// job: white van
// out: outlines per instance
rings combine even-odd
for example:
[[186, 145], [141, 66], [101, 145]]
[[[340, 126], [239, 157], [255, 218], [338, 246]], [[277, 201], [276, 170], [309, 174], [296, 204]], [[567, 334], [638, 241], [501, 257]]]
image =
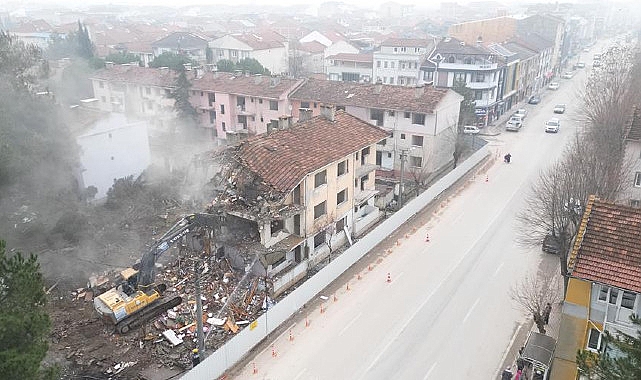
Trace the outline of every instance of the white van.
[[478, 134], [480, 131], [478, 127], [474, 126], [464, 126], [463, 129], [463, 133], [466, 134]]

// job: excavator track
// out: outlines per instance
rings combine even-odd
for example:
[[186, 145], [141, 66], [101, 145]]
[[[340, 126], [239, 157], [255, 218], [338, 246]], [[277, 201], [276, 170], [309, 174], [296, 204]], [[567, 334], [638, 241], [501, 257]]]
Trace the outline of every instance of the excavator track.
[[118, 333], [125, 334], [132, 329], [136, 328], [152, 319], [153, 318], [174, 307], [180, 305], [183, 299], [179, 296], [171, 298], [162, 298], [153, 304], [144, 309], [140, 312], [127, 317], [116, 324], [115, 328]]

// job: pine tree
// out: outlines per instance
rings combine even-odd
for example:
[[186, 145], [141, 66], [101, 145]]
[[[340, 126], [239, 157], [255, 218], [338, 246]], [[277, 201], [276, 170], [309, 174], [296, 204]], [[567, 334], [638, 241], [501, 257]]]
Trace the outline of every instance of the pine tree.
[[40, 364], [46, 354], [48, 347], [48, 337], [51, 324], [49, 317], [45, 310], [46, 299], [43, 280], [37, 260], [34, 254], [25, 259], [20, 253], [8, 256], [5, 250], [6, 245], [4, 241], [0, 240], [0, 302], [1, 306], [0, 311], [0, 374], [7, 379], [36, 379], [40, 377]]
[[467, 87], [465, 80], [456, 80], [453, 84], [452, 90], [453, 90], [459, 94], [464, 98], [460, 106], [459, 122], [459, 126], [475, 124], [476, 117], [475, 112], [474, 91]]
[[86, 59], [90, 59], [94, 57], [94, 46], [90, 39], [87, 27], [78, 20], [78, 33], [77, 31], [78, 49], [77, 54], [81, 57]]
[[606, 348], [605, 352], [597, 353], [587, 350], [582, 350], [577, 353], [577, 363], [580, 373], [590, 379], [597, 380], [636, 380], [641, 379], [641, 319], [633, 316], [632, 321], [637, 329], [637, 336], [635, 337], [622, 334], [619, 336], [614, 336], [606, 331], [603, 337], [602, 342]]
[[197, 121], [197, 111], [192, 105], [189, 100], [189, 90], [193, 84], [187, 79], [186, 70], [183, 68], [178, 71], [175, 83], [176, 88], [169, 96], [175, 100], [175, 103], [174, 107], [177, 112], [179, 119], [189, 125], [195, 125]]

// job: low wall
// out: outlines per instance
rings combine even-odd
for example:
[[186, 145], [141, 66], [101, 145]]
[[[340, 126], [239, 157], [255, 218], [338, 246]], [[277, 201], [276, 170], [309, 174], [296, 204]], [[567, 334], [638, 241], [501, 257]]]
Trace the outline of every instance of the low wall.
[[417, 197], [413, 199], [398, 211], [377, 226], [369, 233], [365, 235], [325, 267], [294, 290], [287, 296], [241, 331], [208, 357], [196, 367], [184, 375], [181, 379], [192, 379], [197, 380], [218, 378], [228, 369], [242, 359], [244, 355], [276, 329], [350, 267], [377, 245], [390, 235], [409, 219], [419, 212], [489, 155], [490, 151], [485, 146], [471, 156]]

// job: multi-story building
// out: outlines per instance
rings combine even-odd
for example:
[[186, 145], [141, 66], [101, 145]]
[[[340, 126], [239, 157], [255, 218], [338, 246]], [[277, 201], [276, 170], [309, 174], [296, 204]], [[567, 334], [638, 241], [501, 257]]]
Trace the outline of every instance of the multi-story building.
[[266, 32], [261, 34], [255, 33], [247, 33], [229, 34], [213, 40], [209, 42], [209, 46], [212, 50], [212, 59], [214, 64], [220, 60], [224, 59], [236, 62], [246, 58], [251, 58], [255, 59], [272, 74], [277, 75], [288, 72], [288, 44], [285, 37], [273, 32]]
[[304, 119], [310, 115], [319, 115], [321, 105], [333, 105], [362, 120], [378, 126], [391, 133], [389, 137], [376, 146], [376, 163], [384, 169], [401, 169], [401, 160], [407, 158], [407, 169], [419, 176], [425, 176], [440, 170], [452, 160], [456, 138], [458, 118], [462, 96], [451, 90], [425, 86], [415, 87], [352, 83], [336, 81], [315, 80], [311, 79], [290, 94], [292, 114], [295, 119]]
[[591, 197], [586, 205], [580, 227], [570, 254], [568, 264], [570, 275], [562, 311], [558, 342], [555, 350], [550, 379], [579, 379], [576, 361], [577, 350], [587, 350], [598, 352], [604, 352], [608, 349], [603, 338], [604, 334], [638, 336], [638, 331], [629, 316], [641, 314], [641, 247], [640, 243], [641, 229], [641, 214], [640, 209], [599, 200]]
[[[188, 78], [192, 84], [190, 91], [190, 102], [197, 109], [200, 127], [212, 129], [212, 134], [223, 145], [227, 140], [236, 141], [246, 137], [264, 133], [276, 128], [280, 116], [291, 114], [288, 95], [304, 81], [286, 78], [219, 72], [209, 72], [199, 69], [189, 70]], [[174, 99], [169, 97], [175, 86], [176, 73], [168, 69], [141, 68], [136, 65], [112, 65], [95, 73], [91, 79], [98, 108], [105, 111], [124, 113], [152, 119], [156, 123], [164, 123], [175, 117]]]
[[536, 79], [539, 68], [538, 59], [539, 55], [534, 51], [515, 42], [508, 42], [501, 45], [510, 51], [515, 53], [518, 59], [516, 75], [516, 88], [515, 101], [519, 102], [524, 100], [535, 93], [536, 88], [535, 84], [537, 80]]
[[175, 32], [167, 36], [152, 43], [153, 52], [155, 57], [157, 57], [163, 53], [168, 52], [176, 54], [184, 55], [201, 64], [207, 63], [207, 56], [208, 40], [206, 37], [200, 36], [194, 33], [184, 32]]
[[370, 83], [372, 74], [372, 64], [373, 58], [372, 54], [352, 54], [342, 53], [340, 54], [332, 55], [327, 57], [325, 68], [328, 80], [337, 81]]
[[432, 83], [437, 87], [451, 88], [460, 83], [465, 83], [466, 87], [474, 91], [476, 112], [479, 121], [485, 125], [498, 116], [497, 109], [499, 97], [499, 82], [501, 69], [494, 53], [480, 44], [470, 45], [465, 42], [454, 38], [447, 37], [438, 43], [428, 59], [421, 66], [421, 79], [427, 83]]
[[373, 53], [373, 71], [372, 76], [373, 82], [381, 81], [382, 84], [403, 85], [414, 85], [418, 84], [421, 64], [427, 57], [434, 45], [432, 41], [424, 39], [413, 39], [391, 38], [382, 42], [380, 48]]
[[621, 200], [633, 207], [641, 208], [641, 108], [635, 106], [625, 137], [625, 150], [626, 162], [629, 163], [629, 173], [626, 178], [626, 183]]
[[[276, 295], [304, 276], [307, 270], [328, 257], [332, 251], [354, 236], [358, 236], [380, 218], [379, 211], [374, 204], [375, 186], [374, 173], [376, 169], [375, 156], [376, 144], [389, 136], [383, 129], [371, 125], [343, 111], [336, 111], [331, 107], [324, 107], [321, 115], [290, 125], [289, 118], [282, 118], [281, 129], [243, 142], [226, 150], [231, 158], [229, 185], [234, 187], [233, 191], [226, 191], [216, 203], [224, 207], [226, 214], [250, 226], [251, 235], [259, 237], [257, 242], [246, 249], [258, 255], [267, 275], [272, 277]], [[237, 239], [228, 245], [239, 245]]]
[[488, 49], [494, 53], [499, 64], [499, 80], [497, 85], [498, 93], [497, 115], [499, 116], [512, 108], [512, 106], [516, 104], [517, 100], [518, 67], [519, 59], [516, 53], [509, 50], [502, 45], [493, 43], [488, 45]]
[[562, 50], [566, 36], [566, 21], [558, 17], [550, 15], [536, 14], [517, 21], [517, 34], [521, 36], [525, 36], [533, 34], [537, 34], [541, 36], [552, 43], [552, 51], [550, 55], [550, 61], [549, 68], [546, 72], [551, 71], [558, 74], [565, 58]]

